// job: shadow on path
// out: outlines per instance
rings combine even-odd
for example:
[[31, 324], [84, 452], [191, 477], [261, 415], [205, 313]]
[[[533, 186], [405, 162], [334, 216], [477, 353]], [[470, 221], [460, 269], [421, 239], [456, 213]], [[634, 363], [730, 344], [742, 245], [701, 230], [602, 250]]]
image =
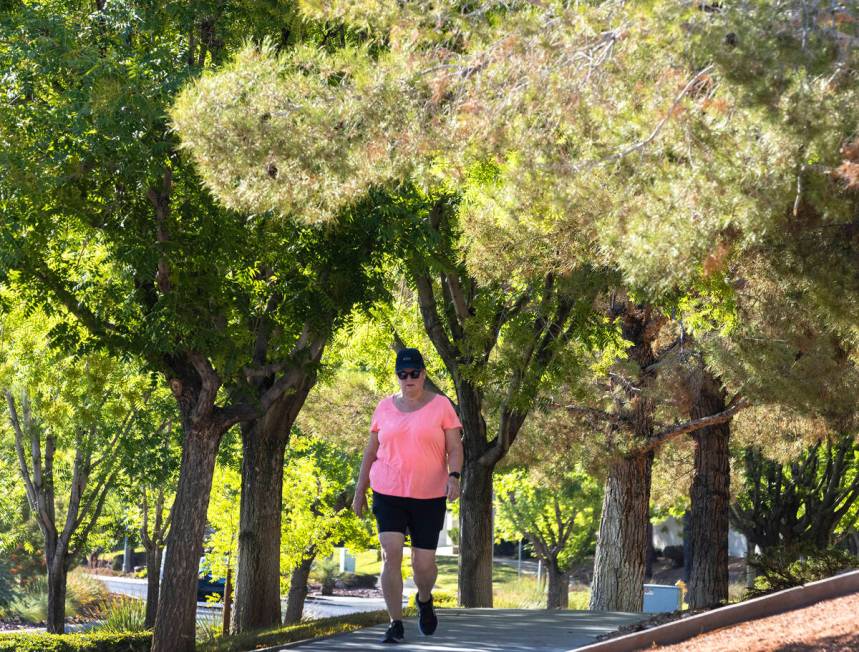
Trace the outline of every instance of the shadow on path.
[[299, 645], [297, 649], [316, 652], [394, 650], [401, 652], [417, 651], [428, 652], [564, 652], [592, 643], [598, 635], [614, 630], [623, 625], [646, 618], [647, 614], [633, 614], [604, 612], [489, 609], [438, 609], [439, 627], [434, 637], [422, 637], [415, 618], [405, 620], [406, 640], [397, 646], [379, 643], [387, 626], [382, 625]]

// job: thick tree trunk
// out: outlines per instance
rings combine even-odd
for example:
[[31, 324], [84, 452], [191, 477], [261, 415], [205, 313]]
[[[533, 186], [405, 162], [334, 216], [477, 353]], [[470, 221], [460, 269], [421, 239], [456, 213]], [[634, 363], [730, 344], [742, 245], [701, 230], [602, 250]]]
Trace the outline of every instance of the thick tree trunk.
[[182, 457], [178, 486], [173, 508], [171, 529], [167, 542], [163, 586], [158, 604], [154, 637], [151, 652], [192, 652], [195, 646], [196, 600], [196, 588], [206, 520], [217, 450], [224, 431], [222, 425], [209, 423], [196, 425], [187, 432]]
[[590, 602], [590, 609], [596, 611], [614, 611], [639, 612], [642, 608], [648, 514], [653, 453], [646, 453], [620, 459], [612, 464], [606, 481], [601, 520], [596, 552]]
[[569, 572], [561, 570], [558, 565], [557, 560], [547, 560], [548, 587], [547, 604], [547, 609], [566, 609], [569, 605]]
[[156, 618], [160, 585], [160, 570], [163, 551], [161, 547], [156, 545], [154, 548], [147, 550], [146, 555], [147, 577], [147, 593], [146, 604], [145, 627], [150, 628], [154, 627]]
[[[691, 435], [695, 441], [694, 473], [691, 489], [691, 521], [689, 530], [691, 554], [691, 563], [687, 599], [690, 609], [696, 609], [714, 607], [727, 602], [729, 581], [728, 562], [728, 551], [730, 460], [729, 444], [730, 434], [730, 421], [722, 424], [700, 430]], [[712, 376], [706, 374], [703, 386], [691, 410], [690, 418], [700, 418], [723, 411], [726, 405], [724, 393]]]
[[47, 571], [48, 589], [47, 624], [46, 632], [52, 634], [64, 634], [65, 608], [65, 603], [67, 587], [67, 571], [63, 559], [65, 555], [63, 551], [57, 550], [52, 559], [48, 561]]
[[260, 419], [242, 429], [243, 454], [242, 467], [242, 485], [234, 631], [238, 632], [253, 629], [276, 626], [280, 623], [280, 556], [283, 462], [287, 438], [265, 428]]
[[457, 387], [457, 394], [460, 419], [463, 425], [463, 438], [464, 460], [460, 501], [460, 549], [458, 575], [459, 602], [462, 606], [472, 608], [492, 608], [493, 533], [492, 494], [492, 478], [493, 468], [481, 463], [480, 458], [487, 449], [486, 426], [482, 414], [482, 400], [479, 391], [469, 383], [462, 380]]
[[683, 554], [683, 580], [688, 586], [691, 576], [691, 567], [693, 555], [692, 549], [691, 524], [691, 511], [687, 508], [682, 518], [682, 534], [683, 540], [682, 544]]
[[303, 609], [308, 591], [308, 579], [315, 556], [315, 555], [304, 559], [301, 564], [294, 569], [291, 574], [289, 591], [286, 610], [283, 620], [283, 625], [291, 625], [299, 622], [303, 615]]
[[469, 460], [467, 453], [462, 476], [462, 488], [460, 503], [459, 600], [462, 607], [475, 608], [492, 608], [493, 532], [492, 495], [492, 469], [484, 466], [474, 460]]
[[290, 431], [316, 376], [309, 375], [300, 389], [279, 399], [264, 416], [243, 426], [242, 431], [243, 454], [242, 467], [242, 483], [234, 623], [234, 632], [277, 626], [281, 620], [280, 581], [280, 556], [283, 462]]

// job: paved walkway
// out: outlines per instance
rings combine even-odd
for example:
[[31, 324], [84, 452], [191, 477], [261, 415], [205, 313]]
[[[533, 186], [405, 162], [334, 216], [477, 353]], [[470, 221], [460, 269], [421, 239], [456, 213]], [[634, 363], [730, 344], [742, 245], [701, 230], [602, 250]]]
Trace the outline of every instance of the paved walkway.
[[583, 611], [561, 611], [494, 609], [439, 609], [439, 629], [433, 637], [423, 637], [419, 632], [415, 617], [405, 620], [406, 640], [397, 646], [380, 643], [387, 625], [382, 625], [295, 646], [298, 650], [320, 652], [362, 651], [433, 652], [565, 652], [592, 643], [597, 635], [614, 630], [623, 625], [648, 617], [646, 614], [598, 613]]

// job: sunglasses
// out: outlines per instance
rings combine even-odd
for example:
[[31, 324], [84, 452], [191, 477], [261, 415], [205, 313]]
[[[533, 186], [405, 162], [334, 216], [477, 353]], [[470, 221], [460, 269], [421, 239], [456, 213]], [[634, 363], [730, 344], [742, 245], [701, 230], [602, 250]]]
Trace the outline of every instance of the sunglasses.
[[410, 371], [401, 371], [397, 372], [398, 379], [404, 380], [410, 377], [412, 379], [418, 379], [420, 376], [421, 370], [414, 370]]

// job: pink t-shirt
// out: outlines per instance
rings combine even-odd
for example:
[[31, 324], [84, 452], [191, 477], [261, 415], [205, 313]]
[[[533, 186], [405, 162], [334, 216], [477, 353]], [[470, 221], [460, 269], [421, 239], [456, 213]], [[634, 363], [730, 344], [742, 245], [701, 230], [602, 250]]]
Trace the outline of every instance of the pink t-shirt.
[[435, 395], [425, 406], [413, 412], [403, 412], [395, 406], [392, 395], [380, 401], [372, 417], [371, 432], [378, 432], [379, 446], [376, 458], [370, 469], [370, 484], [372, 489], [379, 493], [394, 496], [425, 499], [445, 497], [448, 473], [444, 430], [462, 427], [449, 399], [441, 395]]

